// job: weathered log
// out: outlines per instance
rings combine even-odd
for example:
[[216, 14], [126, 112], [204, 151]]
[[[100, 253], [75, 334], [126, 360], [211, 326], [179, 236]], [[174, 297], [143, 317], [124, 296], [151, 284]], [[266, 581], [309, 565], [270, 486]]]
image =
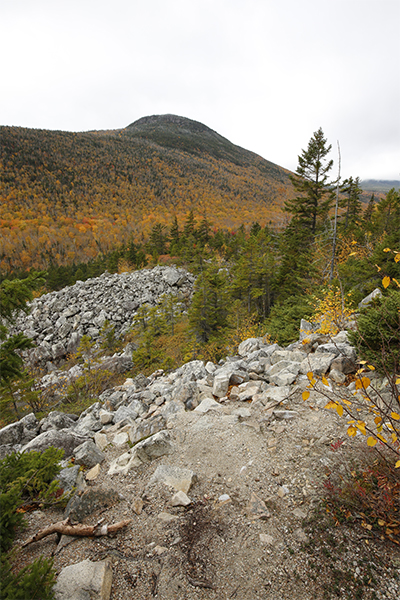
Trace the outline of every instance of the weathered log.
[[112, 534], [125, 527], [133, 520], [129, 519], [110, 525], [101, 525], [101, 521], [94, 526], [92, 526], [81, 524], [71, 525], [68, 518], [66, 520], [55, 523], [38, 532], [22, 544], [22, 548], [45, 537], [54, 533], [57, 533], [65, 535], [82, 537], [89, 536], [102, 536]]

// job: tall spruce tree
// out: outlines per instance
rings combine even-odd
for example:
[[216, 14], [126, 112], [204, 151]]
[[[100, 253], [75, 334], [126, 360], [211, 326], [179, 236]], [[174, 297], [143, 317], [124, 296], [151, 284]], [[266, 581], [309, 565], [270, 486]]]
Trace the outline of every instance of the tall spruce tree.
[[33, 346], [32, 340], [21, 333], [9, 335], [9, 328], [14, 322], [20, 311], [29, 312], [27, 304], [33, 297], [33, 290], [37, 289], [44, 284], [44, 273], [32, 272], [28, 277], [22, 280], [4, 280], [0, 285], [0, 412], [3, 417], [8, 405], [12, 401], [18, 417], [18, 411], [13, 399], [11, 384], [15, 381], [25, 377], [23, 361], [21, 352]]
[[333, 165], [333, 161], [326, 158], [331, 149], [331, 145], [327, 146], [327, 142], [321, 127], [309, 141], [307, 150], [303, 150], [298, 159], [298, 165], [295, 175], [290, 177], [292, 183], [299, 196], [286, 202], [284, 210], [292, 214], [292, 220], [296, 224], [298, 231], [302, 231], [305, 236], [313, 237], [316, 233], [318, 228], [326, 219], [333, 200], [332, 187], [328, 180], [328, 175]]
[[342, 214], [342, 221], [344, 229], [355, 225], [362, 215], [362, 205], [360, 200], [360, 196], [362, 192], [360, 185], [360, 181], [359, 177], [354, 178], [350, 177], [343, 182], [340, 191], [346, 196], [339, 201], [339, 206], [346, 209], [343, 216]]
[[226, 269], [222, 269], [215, 262], [210, 261], [202, 270], [195, 283], [195, 291], [189, 311], [189, 321], [191, 329], [195, 335], [198, 342], [205, 343], [215, 336], [228, 325], [227, 320], [230, 302], [229, 285], [229, 278]]

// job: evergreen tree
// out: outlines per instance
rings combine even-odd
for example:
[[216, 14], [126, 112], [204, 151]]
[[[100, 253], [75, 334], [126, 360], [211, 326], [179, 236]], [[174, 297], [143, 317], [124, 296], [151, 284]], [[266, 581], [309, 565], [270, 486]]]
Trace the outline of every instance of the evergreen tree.
[[371, 221], [374, 212], [375, 202], [375, 197], [373, 192], [372, 194], [367, 207], [365, 211], [363, 216], [363, 220], [365, 224], [369, 224]]
[[324, 137], [321, 127], [309, 141], [307, 150], [303, 150], [298, 159], [299, 163], [294, 176], [289, 176], [296, 191], [299, 195], [294, 199], [286, 201], [284, 210], [292, 214], [292, 219], [302, 231], [310, 236], [314, 236], [318, 228], [326, 219], [333, 200], [332, 188], [328, 180], [328, 174], [333, 165], [333, 161], [326, 158], [331, 149], [331, 145], [327, 146], [327, 141]]
[[167, 238], [166, 227], [160, 223], [156, 223], [153, 227], [151, 231], [148, 246], [150, 252], [157, 255], [166, 254], [167, 248]]
[[227, 320], [229, 308], [229, 287], [228, 274], [226, 269], [222, 269], [216, 264], [212, 262], [203, 270], [196, 280], [195, 291], [189, 311], [189, 321], [191, 328], [199, 342], [207, 342], [221, 330], [227, 326]]
[[20, 280], [16, 279], [11, 281], [5, 279], [0, 285], [0, 382], [1, 404], [2, 411], [7, 409], [7, 405], [13, 398], [11, 383], [24, 377], [23, 360], [20, 354], [22, 351], [32, 347], [32, 340], [22, 333], [9, 335], [9, 327], [14, 323], [15, 319], [20, 311], [28, 312], [27, 302], [33, 299], [32, 291], [44, 284], [44, 273], [32, 272], [26, 279]]
[[362, 190], [360, 186], [360, 180], [358, 176], [356, 179], [350, 178], [344, 181], [341, 187], [341, 193], [347, 195], [339, 201], [339, 206], [345, 209], [343, 225], [344, 229], [355, 225], [359, 220], [362, 213], [362, 207], [360, 197]]
[[173, 222], [169, 231], [169, 253], [172, 255], [178, 255], [180, 250], [180, 235], [181, 235], [176, 215], [175, 214]]
[[184, 227], [184, 233], [185, 237], [195, 236], [196, 224], [193, 211], [194, 210], [191, 210], [186, 220]]
[[203, 244], [207, 244], [209, 242], [210, 238], [210, 225], [208, 222], [206, 217], [205, 216], [202, 220], [196, 233], [196, 237], [199, 242]]
[[372, 220], [374, 232], [377, 234], [388, 234], [397, 233], [398, 244], [400, 244], [400, 193], [396, 191], [393, 187], [386, 195], [386, 197], [381, 199], [377, 206]]
[[281, 235], [279, 240], [280, 258], [280, 262], [276, 286], [280, 301], [294, 295], [301, 295], [308, 286], [308, 284], [315, 274], [314, 258], [315, 250], [312, 245], [312, 239], [309, 232], [306, 227], [302, 227], [293, 220]]
[[258, 318], [265, 318], [269, 312], [272, 303], [273, 295], [273, 288], [276, 258], [272, 238], [267, 230], [259, 228], [258, 233], [254, 232], [243, 245], [240, 255], [232, 269], [233, 275], [233, 281], [232, 285], [234, 296], [241, 299], [246, 306], [248, 314], [255, 313]]

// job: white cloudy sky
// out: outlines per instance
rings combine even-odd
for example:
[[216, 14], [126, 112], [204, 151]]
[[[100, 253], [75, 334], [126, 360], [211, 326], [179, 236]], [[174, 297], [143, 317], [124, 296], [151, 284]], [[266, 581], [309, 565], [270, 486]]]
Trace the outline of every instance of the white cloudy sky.
[[343, 176], [359, 176], [363, 178], [400, 179], [400, 0], [0, 0], [0, 47], [1, 63], [0, 124], [47, 129], [78, 131], [121, 128], [146, 115], [172, 113], [202, 122], [233, 142], [289, 169], [296, 169], [298, 155], [306, 146], [313, 132], [322, 127], [330, 143], [337, 170], [337, 139], [341, 146]]

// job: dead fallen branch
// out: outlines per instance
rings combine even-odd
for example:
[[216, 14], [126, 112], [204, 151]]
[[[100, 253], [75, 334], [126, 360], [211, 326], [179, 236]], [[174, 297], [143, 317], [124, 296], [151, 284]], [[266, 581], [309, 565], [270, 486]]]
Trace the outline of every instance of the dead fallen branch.
[[89, 536], [103, 536], [112, 534], [125, 527], [133, 520], [129, 519], [110, 525], [101, 525], [103, 519], [94, 526], [92, 526], [81, 524], [71, 525], [68, 517], [68, 519], [53, 524], [38, 532], [22, 544], [22, 548], [45, 537], [54, 533], [57, 533], [65, 535], [82, 537]]

